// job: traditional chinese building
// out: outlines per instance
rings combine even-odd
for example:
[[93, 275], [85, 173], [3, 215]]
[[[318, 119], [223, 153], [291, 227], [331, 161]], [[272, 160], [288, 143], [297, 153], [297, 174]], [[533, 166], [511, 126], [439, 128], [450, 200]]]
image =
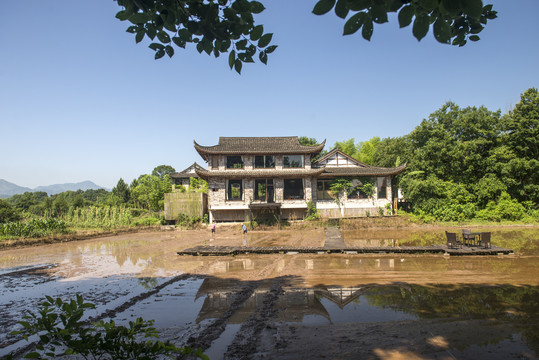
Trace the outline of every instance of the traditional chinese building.
[[[297, 136], [293, 137], [220, 137], [218, 145], [204, 146], [194, 142], [195, 149], [208, 164], [208, 169], [194, 168], [196, 174], [208, 182], [208, 198], [210, 221], [244, 221], [255, 218], [260, 212], [272, 213], [282, 219], [303, 219], [307, 213], [308, 203], [312, 202], [324, 217], [346, 217], [365, 216], [369, 211], [372, 215], [392, 203], [391, 178], [404, 170], [406, 165], [394, 168], [373, 167], [362, 163], [335, 149], [318, 159], [312, 161], [324, 148], [325, 142], [314, 146], [301, 145]], [[349, 183], [348, 189], [337, 196], [330, 190], [331, 184], [337, 179], [346, 179]]]

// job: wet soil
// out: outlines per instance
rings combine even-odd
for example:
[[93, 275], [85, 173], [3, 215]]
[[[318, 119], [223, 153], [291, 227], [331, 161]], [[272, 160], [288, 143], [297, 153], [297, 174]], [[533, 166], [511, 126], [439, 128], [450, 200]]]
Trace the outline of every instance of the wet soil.
[[[155, 320], [162, 339], [202, 348], [218, 359], [294, 359], [298, 358], [381, 359], [479, 359], [536, 358], [539, 354], [539, 282], [538, 229], [496, 229], [492, 240], [497, 246], [516, 245], [519, 250], [515, 255], [468, 259], [437, 255], [328, 255], [304, 254], [244, 255], [232, 257], [179, 257], [175, 252], [196, 245], [219, 246], [322, 246], [325, 239], [325, 229], [310, 229], [274, 231], [250, 231], [244, 236], [239, 228], [222, 226], [214, 236], [207, 230], [143, 232], [28, 248], [0, 250], [0, 357], [25, 346], [25, 342], [9, 333], [26, 310], [35, 309], [44, 295], [71, 297], [78, 293], [98, 306], [88, 315], [93, 319], [114, 319], [123, 324], [137, 316]], [[395, 229], [393, 235], [386, 230], [377, 231], [342, 230], [344, 241], [349, 244], [364, 241], [438, 242], [439, 232]]]

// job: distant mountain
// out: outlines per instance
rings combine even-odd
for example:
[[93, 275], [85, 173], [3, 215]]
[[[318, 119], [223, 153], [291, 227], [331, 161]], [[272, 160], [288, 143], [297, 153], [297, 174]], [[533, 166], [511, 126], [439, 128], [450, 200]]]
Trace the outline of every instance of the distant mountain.
[[41, 191], [45, 192], [49, 195], [54, 195], [66, 191], [76, 191], [80, 189], [84, 191], [90, 189], [98, 189], [103, 188], [90, 181], [83, 181], [85, 182], [73, 183], [57, 184], [46, 186], [39, 186], [32, 191]]
[[0, 178], [0, 198], [7, 198], [17, 194], [21, 194], [25, 192], [33, 192], [40, 191], [45, 192], [49, 195], [54, 195], [66, 191], [76, 191], [80, 189], [84, 191], [90, 189], [103, 189], [110, 190], [103, 187], [99, 186], [94, 183], [90, 181], [85, 181], [77, 183], [73, 183], [57, 184], [46, 186], [40, 186], [33, 189], [19, 186], [15, 184], [8, 182]]
[[0, 198], [7, 198], [12, 196], [16, 194], [21, 194], [25, 192], [32, 191], [34, 191], [31, 189], [26, 187], [22, 187], [17, 185], [13, 183], [11, 183], [3, 179], [0, 179]]

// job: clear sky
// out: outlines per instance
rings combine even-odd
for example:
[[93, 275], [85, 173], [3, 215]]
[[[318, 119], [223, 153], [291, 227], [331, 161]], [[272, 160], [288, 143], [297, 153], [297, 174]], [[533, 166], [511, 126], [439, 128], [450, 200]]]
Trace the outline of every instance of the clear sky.
[[264, 24], [265, 32], [274, 32], [273, 43], [279, 45], [266, 66], [260, 63], [244, 65], [241, 76], [229, 70], [226, 56], [218, 59], [200, 54], [192, 47], [185, 50], [177, 49], [174, 57], [155, 61], [146, 41], [137, 45], [133, 35], [125, 32], [129, 24], [114, 18], [120, 8], [113, 0], [90, 1], [56, 0], [1, 0], [0, 7], [0, 178], [26, 187], [90, 180], [101, 186], [112, 188], [121, 177], [128, 182], [162, 164], [172, 165], [179, 172], [194, 162], [206, 165], [193, 148], [193, 139], [203, 145], [216, 145], [220, 136], [309, 136], [331, 144], [354, 137], [357, 143], [377, 136], [384, 138], [407, 134], [431, 113], [450, 100], [462, 107], [484, 105], [491, 110], [507, 111], [519, 101], [520, 94], [530, 87], [539, 87], [539, 0], [491, 0], [500, 17], [490, 22], [480, 35], [481, 40], [461, 48], [438, 44], [430, 33], [420, 43], [412, 36], [411, 27], [400, 29], [394, 16], [389, 23], [375, 26], [371, 42], [364, 41], [360, 34], [342, 37], [343, 21], [332, 14], [317, 16], [310, 13], [317, 0], [263, 0], [266, 8], [257, 21]]

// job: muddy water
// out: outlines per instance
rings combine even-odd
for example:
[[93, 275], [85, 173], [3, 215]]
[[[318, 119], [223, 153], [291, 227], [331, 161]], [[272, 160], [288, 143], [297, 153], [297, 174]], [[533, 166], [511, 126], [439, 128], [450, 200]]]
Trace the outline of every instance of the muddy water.
[[[260, 255], [245, 255], [234, 257], [189, 257], [176, 255], [176, 251], [195, 245], [238, 245], [244, 241], [253, 246], [285, 245], [320, 246], [324, 238], [324, 230], [297, 232], [251, 232], [245, 237], [234, 231], [221, 231], [212, 239], [206, 231], [134, 234], [29, 248], [0, 251], [0, 357], [22, 346], [24, 342], [9, 334], [24, 311], [35, 308], [44, 295], [71, 297], [79, 292], [98, 306], [88, 315], [99, 318], [106, 310], [121, 324], [139, 316], [154, 320], [163, 337], [176, 343], [202, 346], [213, 358], [229, 358], [256, 353], [274, 358], [294, 358], [306, 345], [314, 348], [328, 340], [320, 354], [348, 359], [364, 352], [364, 358], [398, 353], [405, 344], [415, 343], [412, 353], [417, 356], [457, 354], [465, 358], [492, 351], [504, 358], [533, 358], [539, 355], [539, 228], [483, 229], [473, 231], [491, 231], [493, 245], [515, 249], [515, 256], [451, 257], [439, 255]], [[387, 246], [430, 245], [444, 243], [443, 230], [383, 230], [356, 231], [341, 231], [348, 246]], [[348, 356], [344, 349], [331, 347], [348, 339], [356, 344], [351, 326], [362, 331], [363, 344]], [[391, 342], [369, 341], [369, 334], [391, 333], [400, 328]], [[326, 340], [310, 344], [311, 339], [321, 336]], [[408, 342], [399, 343], [401, 334], [407, 334]], [[212, 323], [223, 323], [219, 330], [213, 330]], [[488, 338], [477, 336], [470, 329], [486, 334]]]

